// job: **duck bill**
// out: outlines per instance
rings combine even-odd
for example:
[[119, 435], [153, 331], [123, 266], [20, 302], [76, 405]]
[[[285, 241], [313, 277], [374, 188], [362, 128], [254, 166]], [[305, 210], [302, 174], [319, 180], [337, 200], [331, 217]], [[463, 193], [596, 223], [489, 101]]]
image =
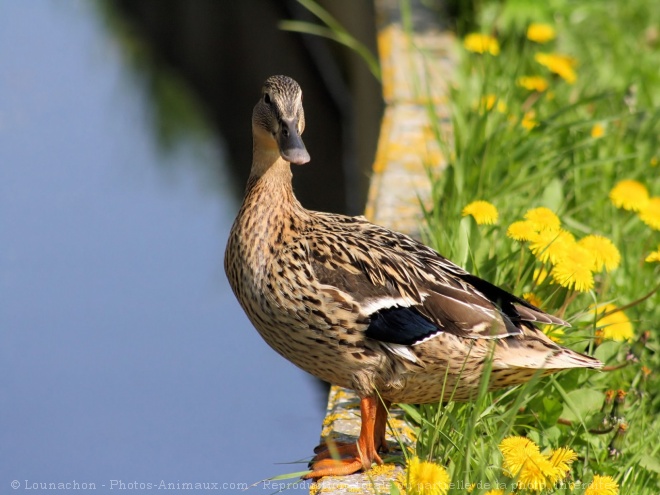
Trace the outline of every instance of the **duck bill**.
[[287, 161], [293, 164], [301, 165], [310, 161], [310, 156], [305, 146], [297, 129], [297, 122], [293, 121], [282, 121], [277, 137], [278, 146], [280, 151], [280, 155]]

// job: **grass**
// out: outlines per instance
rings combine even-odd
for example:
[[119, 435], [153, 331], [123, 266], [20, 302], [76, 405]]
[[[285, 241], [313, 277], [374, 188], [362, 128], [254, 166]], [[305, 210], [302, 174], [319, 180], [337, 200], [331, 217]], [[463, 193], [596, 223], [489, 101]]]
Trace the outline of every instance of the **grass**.
[[[473, 494], [485, 494], [498, 487], [504, 493], [609, 494], [660, 494], [660, 355], [657, 351], [660, 332], [659, 264], [644, 261], [660, 244], [660, 232], [640, 219], [640, 214], [616, 207], [608, 196], [619, 180], [631, 179], [642, 183], [652, 197], [660, 196], [660, 31], [660, 13], [649, 0], [609, 1], [526, 3], [512, 0], [473, 2], [466, 9], [473, 18], [456, 23], [488, 36], [500, 49], [478, 54], [466, 41], [452, 95], [453, 136], [440, 142], [449, 157], [448, 168], [433, 179], [434, 208], [426, 212], [429, 243], [444, 255], [477, 274], [517, 294], [526, 294], [544, 309], [571, 322], [572, 327], [553, 334], [564, 345], [593, 354], [607, 364], [609, 371], [599, 373], [586, 370], [572, 371], [501, 392], [482, 392], [474, 403], [404, 407], [420, 429], [415, 455], [447, 468], [453, 485], [434, 493], [466, 493], [465, 486], [474, 483]], [[591, 271], [592, 286], [583, 292], [558, 284], [551, 273], [558, 273], [569, 254], [558, 255], [554, 263], [539, 259], [560, 242], [556, 238], [532, 254], [532, 241], [516, 241], [506, 234], [509, 226], [536, 207], [548, 207], [561, 219], [561, 227], [579, 240], [591, 234], [609, 238], [622, 256], [616, 269]], [[518, 488], [526, 468], [516, 477], [507, 476], [500, 447], [502, 440], [516, 434], [533, 440], [543, 454], [566, 446], [578, 454], [561, 481], [544, 489]], [[499, 220], [494, 225], [479, 224], [473, 216], [462, 216], [463, 207], [476, 200], [486, 200], [498, 208]], [[527, 39], [527, 27], [533, 22], [551, 25], [555, 38], [541, 44]], [[611, 476], [620, 486], [618, 493], [588, 485], [597, 474]], [[621, 326], [607, 326], [591, 308], [607, 304], [612, 317], [621, 319]], [[538, 76], [548, 86], [541, 91], [527, 89], [519, 84], [522, 76]], [[541, 63], [544, 53], [567, 55], [551, 69]], [[616, 407], [605, 401], [609, 391], [621, 391]], [[541, 282], [533, 273], [545, 268], [551, 275]], [[469, 32], [457, 32], [458, 40], [468, 40]], [[408, 479], [408, 492], [416, 491]]]
[[[446, 256], [479, 276], [530, 299], [548, 312], [568, 320], [570, 329], [545, 328], [553, 338], [574, 349], [594, 355], [605, 363], [607, 371], [574, 370], [503, 391], [487, 392], [486, 378], [474, 402], [402, 406], [418, 429], [415, 452], [405, 453], [410, 466], [404, 479], [392, 484], [391, 493], [489, 495], [539, 493], [590, 495], [657, 495], [660, 491], [660, 297], [660, 263], [645, 261], [651, 252], [660, 250], [660, 213], [648, 209], [645, 214], [616, 206], [609, 195], [621, 180], [635, 180], [653, 197], [660, 197], [660, 12], [650, 0], [606, 0], [527, 2], [519, 0], [454, 2], [457, 39], [465, 44], [449, 101], [453, 117], [451, 137], [435, 129], [449, 162], [447, 168], [432, 178], [433, 207], [426, 212], [428, 243]], [[563, 234], [542, 238], [540, 228], [517, 241], [508, 228], [540, 206], [549, 209], [559, 218]], [[322, 10], [313, 10], [328, 28], [285, 23], [287, 29], [327, 36], [359, 51], [377, 76], [373, 58], [353, 42], [349, 34]], [[606, 250], [602, 245], [586, 249], [583, 239], [594, 234], [609, 240], [621, 257], [609, 267], [585, 267]], [[464, 207], [476, 200], [486, 200], [497, 208], [498, 222], [482, 224], [478, 215], [463, 215]], [[534, 22], [551, 27], [552, 35], [542, 39], [543, 31], [527, 32]], [[521, 441], [531, 449], [525, 465], [513, 466], [525, 450]], [[518, 448], [504, 455], [503, 440], [513, 438]], [[402, 19], [410, 19], [409, 2], [401, 0]], [[641, 205], [637, 192], [622, 202]], [[586, 256], [569, 265], [576, 252]], [[489, 36], [475, 41], [472, 32]], [[412, 456], [429, 463], [422, 466]], [[609, 479], [616, 487], [603, 484]]]

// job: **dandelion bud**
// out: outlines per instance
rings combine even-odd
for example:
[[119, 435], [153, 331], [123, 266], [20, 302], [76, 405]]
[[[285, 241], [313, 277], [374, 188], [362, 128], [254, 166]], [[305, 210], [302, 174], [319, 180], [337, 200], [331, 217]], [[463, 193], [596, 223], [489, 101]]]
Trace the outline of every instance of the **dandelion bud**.
[[621, 423], [618, 428], [608, 448], [608, 453], [610, 457], [618, 458], [622, 454], [623, 450], [623, 446], [625, 437], [628, 427], [626, 423]]
[[609, 412], [614, 401], [615, 391], [613, 390], [607, 390], [605, 395], [605, 399], [601, 409], [601, 412]]
[[626, 392], [622, 390], [617, 390], [616, 396], [612, 410], [610, 416], [611, 421], [614, 423], [619, 423], [625, 421], [625, 417], [623, 415], [622, 410], [625, 403], [626, 397]]
[[599, 430], [604, 431], [609, 431], [613, 428], [613, 423], [611, 418], [612, 408], [614, 400], [615, 392], [614, 390], [608, 390], [605, 395], [605, 399], [598, 415], [601, 418]]
[[648, 330], [641, 334], [637, 340], [630, 348], [626, 356], [626, 360], [634, 362], [639, 362], [642, 356], [643, 352], [646, 347], [646, 344], [650, 337], [650, 331]]

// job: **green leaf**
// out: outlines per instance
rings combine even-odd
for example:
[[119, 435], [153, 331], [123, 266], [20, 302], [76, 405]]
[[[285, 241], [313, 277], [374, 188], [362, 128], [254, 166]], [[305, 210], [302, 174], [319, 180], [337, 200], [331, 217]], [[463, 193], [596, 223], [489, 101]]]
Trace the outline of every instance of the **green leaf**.
[[543, 438], [551, 445], [558, 445], [561, 437], [562, 432], [556, 425], [547, 429], [543, 433]]
[[407, 404], [397, 404], [415, 423], [420, 424], [422, 423], [422, 418], [418, 409], [414, 406]]
[[527, 432], [526, 436], [531, 440], [538, 445], [539, 444], [541, 443], [541, 439], [538, 431], [536, 430], [531, 430]]
[[565, 199], [561, 180], [558, 178], [553, 178], [547, 185], [544, 190], [540, 203], [555, 212], [559, 210]]
[[644, 468], [657, 473], [660, 473], [660, 460], [653, 457], [647, 456], [642, 456], [639, 462], [639, 465]]
[[545, 424], [554, 425], [563, 412], [563, 405], [556, 397], [552, 396], [543, 396], [542, 400], [543, 408], [544, 408], [541, 417], [544, 421]]
[[621, 343], [609, 340], [608, 340], [601, 343], [596, 349], [594, 353], [595, 357], [605, 363], [609, 362], [616, 357], [621, 346]]
[[469, 256], [470, 250], [469, 235], [471, 223], [470, 217], [465, 217], [460, 220], [458, 231], [456, 232], [457, 236], [454, 260], [459, 266], [465, 266]]
[[376, 79], [380, 81], [381, 77], [380, 66], [377, 57], [363, 44], [354, 37], [348, 33], [340, 23], [317, 3], [311, 0], [297, 0], [300, 4], [314, 15], [326, 25], [322, 26], [312, 23], [300, 21], [281, 21], [279, 24], [280, 29], [323, 37], [333, 40], [351, 49], [363, 59]]
[[582, 422], [589, 414], [600, 410], [604, 400], [604, 393], [590, 389], [577, 389], [566, 393], [567, 401], [563, 408], [562, 417], [569, 420]]
[[528, 404], [528, 409], [534, 412], [543, 426], [550, 427], [556, 424], [557, 419], [561, 416], [564, 407], [560, 400], [555, 396], [539, 394]]

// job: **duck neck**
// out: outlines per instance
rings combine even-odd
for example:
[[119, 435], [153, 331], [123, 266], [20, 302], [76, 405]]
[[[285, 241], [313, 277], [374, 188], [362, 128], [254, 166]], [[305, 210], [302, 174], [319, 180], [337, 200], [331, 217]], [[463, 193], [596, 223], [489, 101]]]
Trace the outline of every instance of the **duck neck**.
[[306, 211], [295, 198], [292, 188], [290, 164], [278, 156], [269, 162], [255, 152], [252, 169], [248, 182], [244, 199], [233, 228], [229, 243], [236, 246], [246, 260], [245, 270], [249, 270], [255, 282], [262, 283], [272, 258], [288, 240], [292, 230], [291, 226], [298, 223], [307, 217]]
[[250, 176], [247, 184], [244, 204], [251, 203], [253, 207], [256, 205], [269, 210], [277, 209], [304, 210], [293, 193], [291, 165], [277, 153], [265, 153], [255, 150], [253, 154], [253, 162]]

